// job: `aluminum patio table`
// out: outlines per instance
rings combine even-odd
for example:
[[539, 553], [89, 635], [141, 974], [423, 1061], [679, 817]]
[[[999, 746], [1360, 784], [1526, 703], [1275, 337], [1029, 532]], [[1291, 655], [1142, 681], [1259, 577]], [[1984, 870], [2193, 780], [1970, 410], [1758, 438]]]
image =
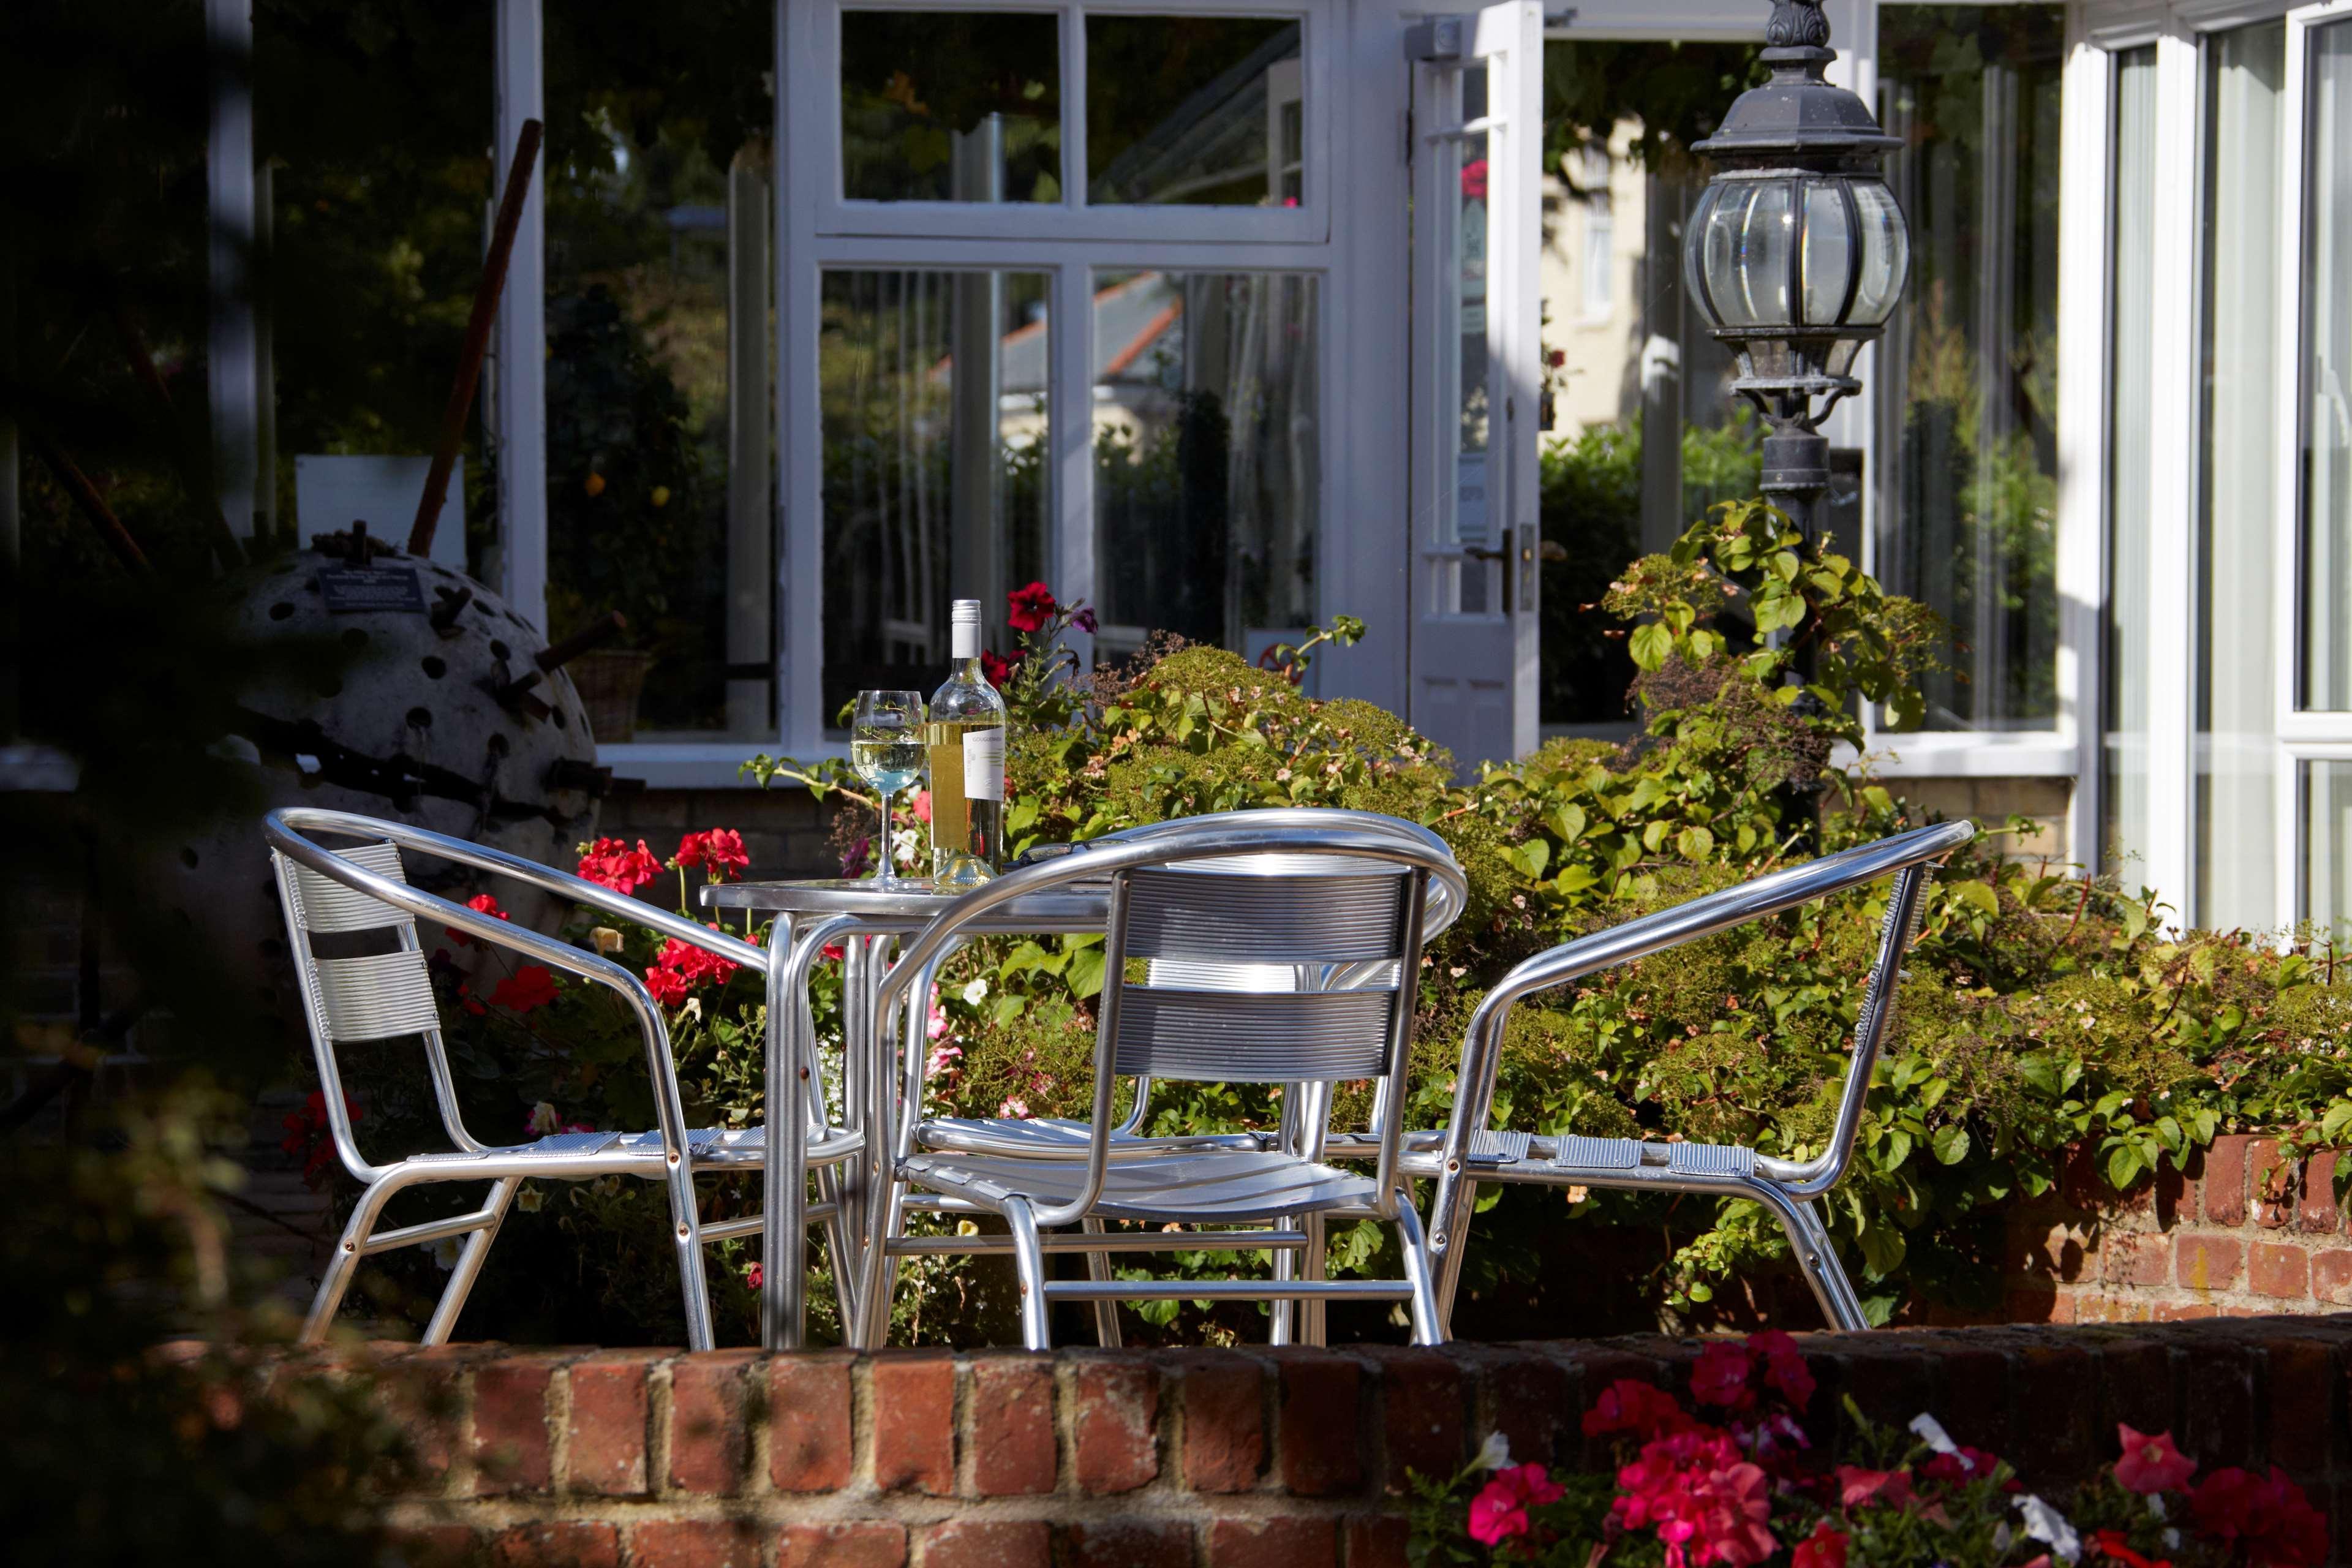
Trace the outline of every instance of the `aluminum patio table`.
[[[805, 1177], [791, 1179], [804, 1161], [810, 1115], [787, 1113], [801, 1104], [800, 1087], [812, 1081], [815, 1043], [802, 1025], [809, 976], [824, 945], [839, 942], [845, 952], [843, 1096], [844, 1126], [877, 1130], [852, 1173], [845, 1168], [841, 1200], [847, 1236], [864, 1238], [866, 1194], [879, 1186], [893, 1140], [884, 1135], [890, 1066], [849, 1045], [867, 1039], [887, 1055], [887, 1046], [871, 1028], [871, 1006], [889, 939], [924, 928], [955, 896], [931, 891], [927, 879], [912, 879], [887, 889], [866, 879], [751, 881], [706, 887], [701, 894], [707, 909], [776, 918], [774, 942], [787, 961], [772, 966], [769, 975], [766, 1093], [770, 1132], [764, 1154], [768, 1190], [762, 1247], [761, 1341], [768, 1349], [800, 1348], [804, 1323], [803, 1215], [807, 1200]], [[992, 932], [1038, 935], [1102, 931], [1108, 918], [1108, 883], [1015, 900], [973, 929]], [[834, 1260], [846, 1321], [854, 1321], [855, 1259]]]

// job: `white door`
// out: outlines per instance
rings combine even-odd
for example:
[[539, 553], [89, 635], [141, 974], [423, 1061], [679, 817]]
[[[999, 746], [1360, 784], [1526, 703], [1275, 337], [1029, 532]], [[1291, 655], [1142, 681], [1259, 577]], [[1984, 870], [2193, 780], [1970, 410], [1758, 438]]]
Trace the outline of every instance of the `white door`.
[[1507, 761], [1538, 744], [1538, 454], [1541, 349], [1538, 289], [1543, 16], [1538, 0], [1515, 0], [1438, 21], [1413, 29], [1413, 600], [1410, 719], [1420, 731], [1451, 749], [1465, 777], [1482, 761]]

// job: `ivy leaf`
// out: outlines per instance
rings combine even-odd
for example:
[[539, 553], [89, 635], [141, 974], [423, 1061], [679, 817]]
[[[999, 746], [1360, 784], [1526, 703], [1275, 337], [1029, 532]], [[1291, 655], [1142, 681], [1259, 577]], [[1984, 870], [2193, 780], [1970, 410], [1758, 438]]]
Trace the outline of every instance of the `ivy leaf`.
[[1912, 1147], [1913, 1140], [1910, 1132], [1900, 1127], [1890, 1129], [1885, 1141], [1886, 1152], [1882, 1166], [1890, 1172], [1900, 1168], [1907, 1158]]
[[1994, 889], [1983, 881], [1971, 879], [1950, 885], [1949, 891], [1961, 901], [1980, 911], [1989, 919], [1997, 919], [2000, 912], [1999, 898]]
[[1508, 857], [1524, 876], [1532, 880], [1541, 878], [1550, 858], [1550, 844], [1542, 837], [1531, 837], [1511, 850]]
[[1932, 1136], [1930, 1146], [1936, 1161], [1946, 1166], [1955, 1165], [1967, 1158], [1971, 1147], [1970, 1136], [1964, 1127], [1956, 1123], [1940, 1127]]
[[2119, 1192], [2128, 1187], [2144, 1169], [2143, 1156], [2137, 1147], [2126, 1141], [2119, 1143], [2109, 1152], [2106, 1168], [2108, 1184]]
[[2029, 1085], [2047, 1095], [2057, 1096], [2063, 1092], [2059, 1060], [2054, 1053], [2044, 1050], [2027, 1053], [2017, 1059], [2020, 1075]]
[[1703, 860], [1711, 853], [1714, 847], [1713, 834], [1704, 826], [1693, 826], [1682, 829], [1675, 837], [1676, 849], [1685, 858], [1695, 862]]
[[1067, 964], [1065, 977], [1073, 996], [1081, 1001], [1091, 999], [1101, 992], [1106, 964], [1104, 954], [1099, 947], [1089, 947], [1066, 954]]

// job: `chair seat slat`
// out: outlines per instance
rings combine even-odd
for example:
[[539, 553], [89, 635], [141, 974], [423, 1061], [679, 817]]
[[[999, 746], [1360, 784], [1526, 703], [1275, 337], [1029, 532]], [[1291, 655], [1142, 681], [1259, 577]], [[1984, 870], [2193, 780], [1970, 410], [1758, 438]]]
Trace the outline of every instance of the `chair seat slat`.
[[[404, 911], [359, 890], [346, 887], [299, 863], [290, 865], [304, 926], [313, 933], [335, 933], [377, 930], [410, 924], [410, 917]], [[368, 871], [394, 881], [406, 881], [398, 848], [389, 842], [357, 846], [335, 853]]]

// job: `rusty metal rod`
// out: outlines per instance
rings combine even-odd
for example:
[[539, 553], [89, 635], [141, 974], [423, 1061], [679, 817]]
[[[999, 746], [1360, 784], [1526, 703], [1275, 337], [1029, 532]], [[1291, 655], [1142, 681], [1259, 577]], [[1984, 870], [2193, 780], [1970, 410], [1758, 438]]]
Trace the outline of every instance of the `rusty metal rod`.
[[445, 412], [440, 437], [407, 546], [410, 554], [428, 556], [452, 471], [462, 448], [465, 425], [472, 405], [491, 329], [498, 310], [522, 210], [540, 149], [543, 127], [538, 119], [524, 121], [494, 227], [493, 237], [463, 342], [457, 372]]
[[580, 630], [543, 649], [535, 656], [535, 662], [541, 670], [551, 672], [574, 658], [601, 646], [625, 631], [628, 623], [619, 611], [612, 611]]
[[140, 574], [151, 569], [147, 556], [70, 457], [44, 428], [28, 422], [26, 426], [38, 453], [126, 567]]

